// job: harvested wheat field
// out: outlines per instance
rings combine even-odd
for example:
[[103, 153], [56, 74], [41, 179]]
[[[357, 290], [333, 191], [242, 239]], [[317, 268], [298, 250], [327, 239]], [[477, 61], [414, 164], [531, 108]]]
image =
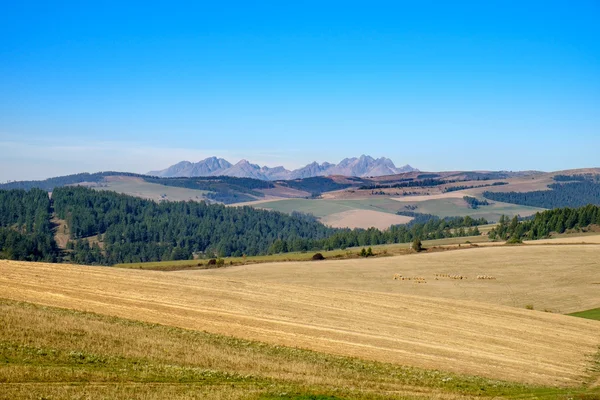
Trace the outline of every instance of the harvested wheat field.
[[[546, 310], [558, 313], [567, 313], [600, 307], [600, 287], [592, 283], [600, 281], [600, 245], [526, 245], [522, 246], [493, 246], [451, 251], [369, 259], [349, 259], [336, 261], [302, 262], [289, 263], [285, 262], [233, 267], [223, 269], [177, 272], [186, 276], [199, 275], [219, 276], [247, 281], [294, 284], [315, 288], [338, 289], [413, 295], [482, 302], [521, 308], [531, 305], [538, 310]], [[417, 285], [412, 281], [400, 281], [392, 279], [395, 273], [407, 277], [424, 277], [427, 283]], [[435, 278], [435, 274], [463, 275], [466, 279]], [[477, 280], [477, 275], [494, 276], [496, 280]]]
[[338, 228], [365, 228], [374, 227], [381, 230], [388, 229], [391, 225], [408, 223], [414, 218], [382, 212], [369, 210], [350, 210], [332, 214], [325, 217], [321, 218], [321, 222], [327, 225]]
[[526, 383], [563, 386], [578, 385], [588, 379], [589, 368], [600, 343], [600, 322], [567, 316], [474, 302], [400, 294], [317, 288], [252, 280], [234, 276], [197, 275], [70, 265], [0, 261], [0, 286], [4, 298], [80, 310], [228, 335], [271, 343], [372, 360]]

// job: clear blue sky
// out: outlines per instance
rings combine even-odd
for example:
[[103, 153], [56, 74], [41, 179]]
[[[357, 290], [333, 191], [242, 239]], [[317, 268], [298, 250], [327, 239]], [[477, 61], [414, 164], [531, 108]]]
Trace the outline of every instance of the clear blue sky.
[[558, 169], [600, 166], [600, 1], [419, 1], [177, 2], [40, 2], [24, 1], [4, 2], [0, 16], [0, 180], [38, 178], [85, 171], [120, 170], [139, 172], [162, 168], [183, 159], [195, 161], [214, 154], [235, 162], [244, 157], [260, 164], [296, 167], [314, 160], [336, 162], [347, 156], [366, 154], [389, 157], [397, 164], [409, 163], [423, 170], [486, 169]]

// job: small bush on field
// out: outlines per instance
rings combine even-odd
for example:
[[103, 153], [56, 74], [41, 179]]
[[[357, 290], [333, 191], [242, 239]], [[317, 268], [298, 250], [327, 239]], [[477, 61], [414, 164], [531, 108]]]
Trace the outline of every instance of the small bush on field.
[[523, 243], [521, 238], [516, 236], [514, 236], [508, 239], [506, 243], [509, 244], [521, 244]]
[[423, 249], [421, 240], [419, 238], [415, 238], [412, 244], [412, 249], [417, 252], [421, 252]]
[[531, 304], [528, 304], [524, 307], [529, 310], [533, 310], [534, 308], [535, 307]]
[[210, 259], [207, 263], [207, 265], [215, 265], [217, 264], [217, 260], [215, 259]]
[[374, 256], [374, 255], [373, 251], [371, 247], [367, 248], [369, 249], [362, 248], [359, 254], [360, 257], [369, 257]]
[[319, 260], [323, 260], [326, 258], [321, 254], [323, 253], [317, 253], [312, 256], [312, 260], [318, 261]]
[[221, 258], [220, 258], [216, 260], [216, 265], [220, 267], [225, 265], [225, 260]]

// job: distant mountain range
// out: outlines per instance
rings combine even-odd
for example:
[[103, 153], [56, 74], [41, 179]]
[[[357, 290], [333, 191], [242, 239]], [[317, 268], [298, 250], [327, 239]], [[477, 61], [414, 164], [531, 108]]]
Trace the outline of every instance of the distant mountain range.
[[366, 155], [360, 157], [346, 158], [339, 163], [335, 164], [325, 162], [320, 164], [316, 162], [311, 163], [301, 168], [290, 171], [281, 166], [271, 168], [251, 163], [243, 159], [234, 165], [223, 158], [211, 157], [195, 163], [183, 161], [162, 170], [148, 172], [148, 175], [163, 177], [193, 177], [216, 176], [227, 176], [260, 179], [265, 180], [286, 180], [308, 178], [318, 176], [329, 176], [336, 175], [362, 177], [391, 175], [418, 170], [408, 165], [397, 168], [390, 159], [383, 157], [376, 159]]

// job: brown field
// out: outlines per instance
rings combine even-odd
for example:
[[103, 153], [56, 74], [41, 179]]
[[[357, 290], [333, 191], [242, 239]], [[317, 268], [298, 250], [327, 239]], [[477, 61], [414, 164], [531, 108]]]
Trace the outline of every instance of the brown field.
[[355, 210], [345, 211], [329, 215], [320, 219], [321, 222], [327, 225], [338, 228], [365, 228], [374, 227], [383, 230], [388, 229], [391, 225], [398, 224], [405, 224], [411, 221], [413, 218], [411, 217], [396, 215], [388, 213], [369, 210]]
[[[600, 299], [597, 286], [590, 283], [600, 281], [600, 245], [548, 245], [502, 246], [504, 242], [488, 242], [493, 246], [483, 247], [486, 243], [478, 243], [480, 247], [462, 250], [369, 259], [349, 259], [336, 261], [271, 263], [249, 266], [236, 266], [224, 269], [178, 272], [187, 276], [216, 276], [267, 283], [284, 283], [316, 288], [414, 295], [460, 300], [467, 300], [521, 308], [531, 304], [538, 310], [566, 313], [594, 308], [600, 306]], [[409, 282], [393, 281], [392, 276], [397, 273], [409, 277], [426, 277], [427, 284], [420, 285]], [[466, 280], [435, 279], [436, 274], [446, 273], [468, 276]], [[478, 275], [491, 275], [497, 277], [496, 281], [482, 281], [475, 279]]]
[[[507, 254], [489, 254], [497, 249], [482, 249], [361, 261], [362, 267], [350, 261], [259, 265], [251, 268], [262, 273], [260, 277], [247, 268], [233, 268], [207, 273], [170, 273], [69, 265], [0, 261], [0, 287], [5, 298], [81, 310], [229, 335], [281, 345], [304, 348], [328, 353], [519, 382], [562, 386], [578, 385], [587, 379], [591, 360], [600, 343], [600, 322], [561, 315], [470, 301], [424, 296], [437, 284], [439, 293], [452, 289], [456, 282], [443, 281], [420, 284], [392, 280], [392, 274], [407, 271], [406, 265], [435, 265], [436, 270], [448, 265], [461, 266], [459, 273], [469, 272], [454, 258], [471, 259], [472, 265], [487, 257], [500, 258], [510, 265]], [[540, 277], [527, 283], [531, 290], [535, 286], [554, 302], [563, 301], [565, 311], [576, 303], [591, 304], [590, 295], [597, 301], [597, 292], [588, 292], [578, 278], [566, 281], [565, 268], [556, 272], [551, 264], [553, 279]], [[477, 292], [501, 299], [508, 281], [516, 294], [521, 292], [517, 267], [510, 274], [490, 268], [490, 258], [482, 272], [497, 275], [498, 281], [473, 282], [475, 289], [455, 290], [447, 297], [470, 298], [468, 294]], [[598, 248], [593, 246], [567, 246], [578, 250], [570, 270], [572, 274], [588, 275], [588, 283], [598, 269]], [[537, 246], [530, 255], [519, 253], [512, 259], [536, 259], [536, 264], [545, 263], [553, 258], [536, 252]], [[563, 282], [564, 296], [553, 296], [555, 291], [544, 288], [546, 282]], [[375, 289], [377, 280], [380, 288], [388, 287], [387, 294]], [[572, 286], [583, 290], [577, 296]], [[435, 259], [438, 254], [449, 258]], [[418, 274], [427, 275], [425, 268]]]
[[526, 244], [600, 244], [600, 235], [596, 233], [589, 234], [583, 234], [579, 235], [575, 234], [566, 236], [561, 236], [556, 238], [535, 240], [536, 241], [525, 241]]

